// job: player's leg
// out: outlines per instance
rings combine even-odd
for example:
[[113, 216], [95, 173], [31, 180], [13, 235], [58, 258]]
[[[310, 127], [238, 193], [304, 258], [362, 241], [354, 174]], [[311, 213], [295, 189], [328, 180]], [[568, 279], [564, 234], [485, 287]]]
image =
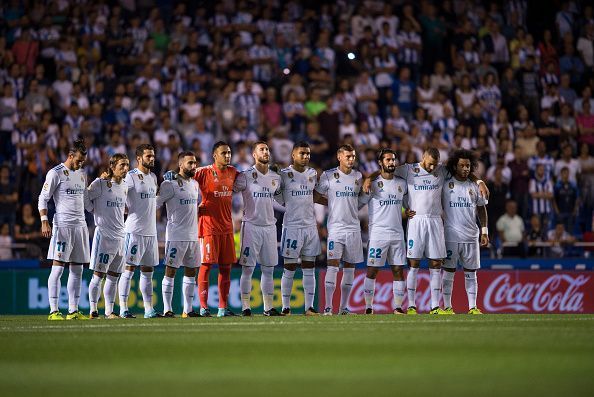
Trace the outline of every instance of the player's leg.
[[88, 292], [90, 308], [90, 318], [95, 319], [99, 318], [98, 308], [98, 304], [101, 294], [101, 284], [106, 275], [108, 269], [115, 256], [111, 251], [115, 248], [118, 241], [103, 238], [98, 228], [96, 228], [94, 235], [89, 268], [93, 271], [93, 275], [89, 285]]
[[70, 228], [66, 229], [65, 239], [66, 243], [65, 255], [66, 261], [70, 262], [67, 285], [69, 305], [69, 312], [65, 319], [70, 320], [85, 320], [89, 318], [78, 311], [81, 291], [83, 268], [83, 263], [89, 263], [90, 259], [88, 230], [86, 226], [75, 228]]
[[127, 233], [125, 237], [124, 248], [124, 259], [126, 266], [120, 277], [118, 284], [118, 288], [120, 312], [120, 316], [123, 318], [136, 318], [129, 310], [128, 303], [128, 299], [130, 291], [131, 281], [134, 275], [134, 271], [140, 262], [139, 257], [139, 244], [143, 243], [135, 234]]
[[335, 235], [331, 234], [328, 235], [327, 246], [327, 266], [325, 278], [325, 304], [324, 315], [332, 315], [333, 305], [333, 298], [336, 287], [337, 274], [339, 270], [340, 260], [343, 254], [345, 239], [344, 234], [336, 233]]
[[355, 268], [356, 263], [360, 263], [364, 261], [362, 241], [360, 232], [353, 232], [351, 233], [347, 233], [342, 257], [343, 263], [343, 275], [341, 281], [341, 289], [340, 314], [344, 315], [351, 314], [348, 305], [349, 300], [354, 280]]
[[204, 316], [210, 316], [208, 302], [209, 280], [211, 268], [211, 264], [207, 263], [202, 263], [198, 272], [198, 291], [200, 303], [200, 313]]
[[200, 262], [200, 244], [196, 241], [182, 243], [187, 247], [181, 263], [184, 267], [184, 272], [182, 293], [183, 299], [183, 307], [182, 318], [191, 317], [197, 317], [201, 315], [193, 311], [192, 304], [196, 287], [196, 276], [198, 272], [197, 266]]
[[101, 284], [106, 275], [106, 273], [94, 270], [92, 278], [89, 284], [88, 291], [89, 297], [90, 311], [89, 315], [90, 319], [95, 319], [99, 318], [98, 309], [98, 303], [100, 298], [101, 292]]
[[319, 313], [313, 308], [316, 290], [315, 267], [316, 258], [321, 254], [321, 248], [318, 230], [316, 226], [312, 227], [304, 230], [304, 243], [301, 252], [301, 264], [303, 276], [303, 280], [302, 280], [305, 297], [305, 315], [318, 315]]
[[375, 284], [377, 275], [380, 269], [377, 267], [368, 266], [367, 269], [366, 277], [364, 280], [364, 288], [365, 310], [365, 314], [373, 314], [373, 302], [375, 291]]
[[105, 280], [103, 289], [103, 293], [105, 301], [105, 318], [109, 319], [120, 318], [116, 315], [113, 312], [115, 302], [116, 288], [118, 280], [120, 273], [112, 271], [108, 271]]
[[282, 313], [286, 315], [290, 315], [291, 310], [290, 306], [290, 302], [292, 294], [294, 275], [296, 271], [298, 263], [298, 258], [284, 258], [284, 267], [281, 282], [282, 311]]
[[394, 308], [395, 306], [394, 314], [404, 314], [402, 307], [403, 299], [404, 301], [405, 291], [404, 266], [402, 265], [398, 265], [396, 266], [391, 266], [392, 273], [393, 277], [393, 290]]
[[278, 255], [276, 233], [276, 228], [273, 224], [272, 226], [261, 227], [262, 237], [262, 244], [259, 250], [258, 261], [261, 265], [261, 288], [263, 300], [264, 312], [264, 316], [278, 316], [282, 315], [277, 309], [273, 307], [274, 289], [274, 281], [273, 277], [275, 266], [278, 265]]
[[153, 299], [153, 289], [152, 280], [154, 272], [154, 268], [159, 262], [157, 236], [143, 236], [144, 244], [143, 243], [145, 249], [140, 260], [140, 270], [141, 272], [139, 285], [143, 300], [145, 314], [144, 315], [145, 318], [154, 318], [161, 317], [164, 316], [153, 308], [152, 297]]
[[454, 314], [452, 307], [452, 296], [455, 274], [458, 261], [458, 243], [452, 242], [446, 242], [446, 257], [442, 265], [443, 272], [442, 277], [442, 290], [444, 305], [444, 311], [450, 314]]
[[256, 257], [258, 256], [259, 244], [258, 246], [259, 238], [255, 228], [252, 228], [250, 224], [243, 222], [241, 228], [241, 251], [239, 263], [242, 265], [242, 272], [240, 280], [240, 288], [242, 307], [242, 316], [251, 316], [251, 307], [250, 303], [252, 286], [252, 277], [256, 263]]
[[228, 307], [228, 299], [231, 280], [231, 270], [232, 264], [236, 262], [235, 249], [233, 234], [227, 234], [220, 236], [216, 236], [217, 241], [216, 245], [219, 268], [218, 282], [219, 298], [218, 315], [219, 317], [230, 316], [236, 316]]
[[475, 243], [467, 243], [461, 244], [462, 247], [460, 255], [461, 259], [461, 263], [464, 269], [465, 283], [465, 287], [468, 300], [469, 314], [483, 314], [477, 307], [478, 282], [477, 277], [477, 271], [480, 267], [480, 246], [478, 242]]
[[445, 236], [442, 218], [430, 218], [427, 220], [428, 224], [427, 234], [428, 238], [426, 244], [426, 255], [429, 260], [431, 303], [431, 314], [446, 314], [440, 307], [441, 287], [441, 272], [442, 262], [447, 256], [445, 241]]
[[64, 320], [64, 318], [60, 312], [58, 304], [61, 290], [61, 277], [64, 271], [64, 267], [65, 263], [62, 260], [63, 252], [64, 248], [62, 242], [62, 235], [60, 232], [60, 228], [53, 226], [48, 252], [47, 259], [52, 260], [52, 267], [48, 279], [48, 297], [50, 309], [48, 320]]
[[407, 275], [406, 284], [408, 299], [408, 305], [407, 314], [417, 314], [416, 299], [417, 279], [420, 263], [420, 261], [424, 254], [424, 247], [426, 238], [423, 228], [426, 226], [423, 218], [414, 217], [408, 221], [407, 250], [406, 256], [408, 260], [409, 270]]
[[165, 274], [162, 281], [162, 289], [163, 309], [163, 313], [164, 317], [174, 318], [174, 314], [172, 308], [172, 300], [174, 289], [174, 285], [175, 275], [178, 268], [167, 265], [165, 269]]

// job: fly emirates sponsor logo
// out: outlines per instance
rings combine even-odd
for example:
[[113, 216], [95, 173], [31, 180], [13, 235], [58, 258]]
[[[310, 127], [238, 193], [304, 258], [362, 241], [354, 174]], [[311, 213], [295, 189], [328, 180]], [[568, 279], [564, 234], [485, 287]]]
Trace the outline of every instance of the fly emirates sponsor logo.
[[215, 190], [214, 193], [214, 197], [218, 198], [223, 197], [228, 197], [232, 196], [233, 192], [226, 186], [222, 186], [222, 191]]

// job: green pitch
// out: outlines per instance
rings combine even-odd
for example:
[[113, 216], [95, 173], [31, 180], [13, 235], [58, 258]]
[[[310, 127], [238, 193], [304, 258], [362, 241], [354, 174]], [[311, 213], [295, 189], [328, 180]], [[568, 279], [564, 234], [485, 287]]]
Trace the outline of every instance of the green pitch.
[[228, 318], [105, 320], [78, 322], [48, 322], [43, 316], [0, 316], [0, 390], [3, 396], [161, 396], [300, 396], [447, 396], [592, 396], [594, 392], [594, 315], [536, 315], [434, 316], [398, 317], [389, 315], [367, 316], [341, 317]]

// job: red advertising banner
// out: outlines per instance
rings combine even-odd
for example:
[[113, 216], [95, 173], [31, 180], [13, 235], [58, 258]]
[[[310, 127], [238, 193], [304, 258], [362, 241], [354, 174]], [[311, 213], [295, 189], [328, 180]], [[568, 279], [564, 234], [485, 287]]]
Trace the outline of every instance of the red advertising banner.
[[[478, 272], [478, 282], [479, 286], [477, 306], [485, 313], [594, 313], [594, 271], [555, 271], [511, 270], [505, 271], [486, 270]], [[377, 276], [374, 303], [374, 313], [392, 313], [394, 309], [391, 272], [383, 269]], [[364, 288], [365, 270], [360, 270], [356, 273], [348, 307], [355, 313], [363, 313], [365, 309]], [[427, 313], [430, 309], [429, 270], [421, 270], [418, 274], [416, 305], [420, 313]], [[467, 297], [465, 292], [463, 271], [458, 271], [456, 275], [452, 300], [455, 313], [464, 313], [468, 311]], [[324, 284], [325, 270], [319, 273], [319, 309], [324, 311], [325, 293]], [[340, 301], [340, 283], [342, 271], [338, 276], [333, 302], [334, 311], [337, 312]], [[408, 307], [408, 300], [405, 296], [404, 308]]]

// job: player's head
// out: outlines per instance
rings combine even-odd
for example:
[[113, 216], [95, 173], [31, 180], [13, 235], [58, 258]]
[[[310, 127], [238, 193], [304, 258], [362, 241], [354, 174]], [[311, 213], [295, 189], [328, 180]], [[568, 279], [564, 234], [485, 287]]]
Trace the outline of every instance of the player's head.
[[84, 143], [84, 139], [78, 139], [73, 142], [74, 143], [70, 146], [68, 156], [69, 168], [74, 171], [79, 170], [83, 165], [86, 160], [87, 154], [87, 149]]
[[135, 152], [137, 163], [150, 170], [154, 169], [155, 163], [155, 154], [154, 147], [149, 144], [142, 144], [137, 147]]
[[424, 169], [430, 173], [433, 172], [439, 163], [440, 158], [440, 154], [438, 149], [434, 147], [429, 147], [424, 151], [422, 160], [421, 164]]
[[353, 167], [356, 159], [356, 155], [355, 150], [350, 144], [343, 144], [338, 148], [337, 153], [337, 157], [340, 166], [347, 169], [347, 170], [351, 170]]
[[212, 151], [213, 158], [216, 166], [219, 167], [225, 167], [231, 164], [232, 152], [230, 147], [225, 141], [219, 141], [214, 144]]
[[478, 161], [477, 157], [475, 153], [469, 150], [464, 149], [460, 149], [453, 152], [449, 157], [446, 164], [446, 168], [451, 175], [455, 176], [459, 179], [465, 180], [472, 173], [474, 173], [478, 165]]
[[293, 147], [292, 152], [292, 156], [293, 164], [302, 167], [308, 166], [310, 160], [311, 152], [310, 146], [307, 142], [303, 141], [298, 141]]
[[387, 148], [381, 148], [377, 153], [377, 157], [376, 159], [380, 167], [382, 172], [394, 173], [396, 166], [396, 156], [395, 152], [391, 149]]
[[252, 154], [256, 164], [268, 164], [270, 160], [270, 153], [269, 148], [266, 142], [262, 141], [258, 141], [253, 144], [252, 149]]
[[178, 159], [179, 173], [186, 178], [192, 178], [195, 174], [197, 166], [197, 161], [194, 152], [190, 151], [184, 151], [178, 154]]
[[115, 178], [120, 179], [124, 178], [129, 170], [130, 163], [127, 155], [122, 153], [116, 153], [110, 157], [109, 161], [108, 178], [110, 179]]

